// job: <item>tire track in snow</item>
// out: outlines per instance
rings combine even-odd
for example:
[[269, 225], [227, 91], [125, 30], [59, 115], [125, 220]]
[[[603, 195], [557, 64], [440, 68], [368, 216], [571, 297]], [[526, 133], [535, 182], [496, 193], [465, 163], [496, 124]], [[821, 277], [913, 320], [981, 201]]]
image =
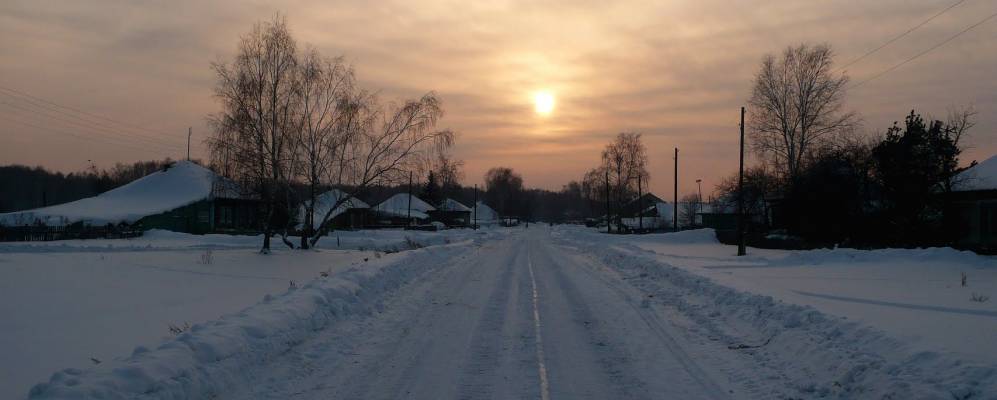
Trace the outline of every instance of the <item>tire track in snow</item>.
[[464, 399], [474, 399], [486, 397], [494, 392], [494, 383], [492, 379], [499, 366], [503, 331], [506, 321], [506, 307], [509, 301], [516, 260], [516, 256], [504, 264], [500, 276], [488, 298], [487, 302], [482, 312], [482, 316], [474, 330], [470, 345], [470, 353], [460, 381], [460, 392], [457, 398]]
[[626, 305], [634, 311], [667, 350], [689, 375], [712, 398], [720, 399], [731, 397], [728, 393], [715, 382], [692, 358], [669, 332], [666, 323], [659, 318], [651, 309], [638, 306], [631, 296], [623, 286], [624, 282], [612, 280], [589, 268], [583, 267], [578, 269], [593, 278], [604, 283], [610, 289], [618, 294]]
[[549, 383], [544, 358], [543, 343], [541, 329], [541, 322], [539, 310], [539, 296], [532, 262], [532, 258], [529, 246], [527, 246], [527, 261], [532, 290], [533, 319], [534, 323], [537, 364], [538, 374], [540, 381], [540, 392], [542, 400], [550, 400], [549, 387]]

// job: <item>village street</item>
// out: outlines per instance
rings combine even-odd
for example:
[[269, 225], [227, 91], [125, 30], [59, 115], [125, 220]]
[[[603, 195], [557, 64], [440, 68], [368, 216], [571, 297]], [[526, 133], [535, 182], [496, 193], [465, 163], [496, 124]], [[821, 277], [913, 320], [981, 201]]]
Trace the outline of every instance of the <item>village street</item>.
[[[231, 399], [250, 398], [434, 399], [535, 398], [587, 398], [600, 399], [641, 398], [708, 398], [747, 397], [731, 388], [727, 377], [705, 358], [690, 354], [703, 348], [685, 341], [670, 323], [619, 278], [553, 244], [547, 226], [537, 226], [484, 245], [471, 256], [458, 258], [424, 278], [401, 289], [387, 301], [383, 312], [336, 325], [278, 357], [241, 372], [251, 384], [222, 397]], [[729, 351], [718, 345], [717, 351]]]

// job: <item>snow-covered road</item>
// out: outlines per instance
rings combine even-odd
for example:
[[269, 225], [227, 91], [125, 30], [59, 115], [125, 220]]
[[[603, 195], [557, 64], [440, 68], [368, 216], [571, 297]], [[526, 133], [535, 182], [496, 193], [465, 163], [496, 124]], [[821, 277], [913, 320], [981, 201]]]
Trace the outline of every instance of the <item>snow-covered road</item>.
[[[236, 314], [200, 324], [153, 349], [138, 346], [131, 355], [84, 370], [64, 369], [31, 390], [31, 399], [96, 398], [121, 399], [513, 399], [704, 399], [837, 398], [844, 399], [923, 398], [992, 399], [997, 391], [997, 368], [990, 358], [968, 360], [957, 353], [931, 351], [861, 321], [735, 287], [737, 280], [704, 276], [675, 261], [714, 263], [727, 251], [708, 231], [693, 231], [642, 238], [600, 234], [578, 227], [541, 226], [468, 232], [459, 240], [375, 257], [270, 297]], [[705, 257], [689, 258], [686, 241], [712, 248]], [[641, 241], [660, 244], [653, 253], [632, 244]]]
[[551, 242], [548, 229], [538, 227], [495, 241], [401, 289], [388, 299], [383, 312], [331, 327], [279, 357], [245, 371], [252, 384], [222, 396], [231, 399], [258, 398], [436, 399], [533, 398], [549, 399], [578, 398], [612, 399], [651, 398], [713, 399], [730, 397], [727, 378], [717, 375], [718, 369], [686, 351], [697, 346], [687, 343], [640, 298], [606, 270], [598, 271]]

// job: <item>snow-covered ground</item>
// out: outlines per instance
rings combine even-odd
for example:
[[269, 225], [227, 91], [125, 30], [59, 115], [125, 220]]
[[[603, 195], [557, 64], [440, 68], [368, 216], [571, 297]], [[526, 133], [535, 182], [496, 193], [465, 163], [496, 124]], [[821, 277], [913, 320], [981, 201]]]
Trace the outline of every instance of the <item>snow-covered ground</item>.
[[[847, 249], [800, 251], [748, 249], [748, 257], [735, 257], [736, 247], [719, 244], [711, 230], [640, 236], [613, 236], [578, 227], [563, 227], [555, 235], [580, 252], [624, 274], [624, 279], [677, 309], [682, 316], [692, 320], [687, 331], [730, 343], [740, 340], [754, 347], [755, 368], [788, 378], [788, 385], [805, 397], [888, 398], [997, 398], [997, 305], [993, 300], [975, 301], [997, 294], [997, 258], [949, 249], [894, 249], [867, 251]], [[967, 286], [961, 286], [962, 273], [967, 276]]]
[[274, 253], [266, 257], [255, 253], [262, 239], [250, 236], [211, 235], [199, 236], [155, 230], [135, 239], [0, 243], [0, 378], [0, 398], [17, 398], [25, 395], [32, 385], [47, 380], [52, 373], [62, 368], [84, 368], [95, 365], [95, 359], [103, 363], [129, 355], [137, 345], [152, 347], [173, 336], [168, 327], [204, 323], [241, 310], [266, 296], [287, 291], [291, 283], [304, 285], [324, 273], [334, 275], [369, 260], [399, 258], [399, 251], [418, 246], [437, 245], [464, 240], [474, 234], [470, 230], [431, 232], [379, 230], [375, 231], [335, 232], [321, 241], [317, 251], [288, 251], [278, 239], [273, 242]]
[[[997, 258], [949, 248], [917, 249], [893, 249], [868, 251], [848, 249], [799, 251], [749, 249], [747, 257], [736, 257], [736, 247], [719, 244], [711, 230], [688, 231], [675, 234], [627, 236], [612, 236], [576, 229], [570, 236], [605, 242], [622, 251], [650, 255], [663, 263], [706, 277], [725, 286], [772, 297], [788, 303], [811, 306], [820, 311], [870, 325], [908, 343], [927, 350], [956, 353], [959, 358], [980, 361], [997, 362]], [[972, 301], [974, 296], [991, 297], [985, 302]], [[962, 273], [967, 276], [967, 286], [961, 286]]]
[[[638, 236], [605, 235], [582, 227], [534, 225], [510, 229], [417, 234], [439, 245], [358, 260], [350, 257], [371, 251], [341, 253], [331, 250], [302, 254], [280, 251], [271, 257], [254, 255], [250, 245], [239, 248], [237, 237], [199, 237], [183, 250], [184, 238], [155, 232], [146, 244], [123, 242], [105, 253], [84, 244], [66, 245], [77, 250], [57, 253], [58, 247], [4, 248], [0, 270], [20, 256], [36, 262], [47, 256], [77, 255], [60, 261], [80, 266], [87, 257], [126, 257], [119, 271], [161, 272], [133, 266], [145, 259], [161, 259], [166, 271], [206, 268], [183, 261], [211, 246], [229, 246], [214, 253], [234, 264], [276, 259], [275, 264], [334, 265], [329, 274], [288, 289], [283, 282], [260, 301], [260, 291], [222, 318], [200, 323], [173, 339], [138, 341], [108, 333], [124, 347], [98, 365], [61, 370], [31, 390], [31, 398], [216, 398], [220, 399], [437, 398], [698, 398], [997, 399], [997, 368], [994, 300], [974, 303], [969, 297], [994, 295], [994, 259], [948, 249], [860, 251], [853, 250], [777, 251], [749, 249], [749, 257], [733, 257], [733, 247], [717, 244], [710, 231]], [[35, 299], [10, 299], [36, 309], [43, 301], [68, 303], [43, 286]], [[264, 263], [252, 276], [287, 279], [284, 268]], [[162, 295], [155, 304], [138, 304], [135, 309], [163, 315], [172, 297]], [[377, 242], [384, 244], [416, 232], [382, 231]], [[359, 238], [344, 234], [339, 241], [344, 247], [359, 246]], [[100, 306], [114, 311], [130, 304], [121, 300]], [[85, 293], [78, 291], [65, 296], [79, 302]], [[224, 285], [242, 281], [233, 275]], [[58, 339], [72, 343], [72, 335]]]

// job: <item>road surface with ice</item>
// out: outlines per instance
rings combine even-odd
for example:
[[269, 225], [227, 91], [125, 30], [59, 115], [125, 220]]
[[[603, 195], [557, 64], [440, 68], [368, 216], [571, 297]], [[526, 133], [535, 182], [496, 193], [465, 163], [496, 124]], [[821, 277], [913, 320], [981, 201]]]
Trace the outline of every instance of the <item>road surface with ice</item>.
[[595, 399], [648, 398], [716, 399], [730, 396], [726, 375], [717, 373], [718, 367], [688, 351], [691, 346], [635, 292], [626, 288], [618, 278], [584, 263], [551, 242], [547, 228], [535, 228], [483, 246], [472, 255], [455, 259], [391, 296], [380, 313], [329, 329], [278, 357], [243, 372], [255, 383], [225, 394], [221, 398], [329, 398], [374, 399], [591, 398]]

